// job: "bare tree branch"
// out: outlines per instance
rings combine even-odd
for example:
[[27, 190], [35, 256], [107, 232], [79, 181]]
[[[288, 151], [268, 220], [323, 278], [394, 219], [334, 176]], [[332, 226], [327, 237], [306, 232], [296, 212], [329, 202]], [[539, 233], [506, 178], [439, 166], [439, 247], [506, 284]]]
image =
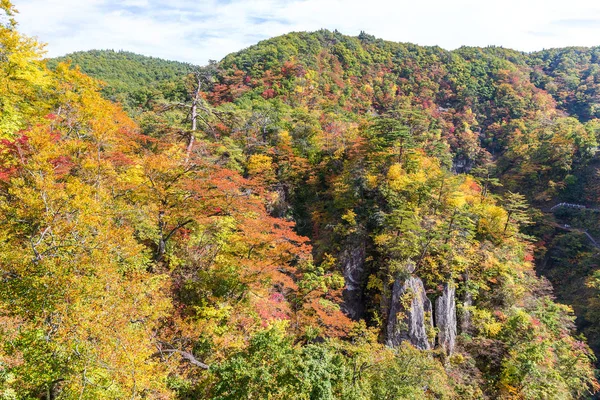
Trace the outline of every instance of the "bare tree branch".
[[203, 369], [208, 370], [210, 367], [206, 364], [198, 360], [192, 353], [185, 351], [173, 348], [167, 349], [161, 349], [156, 353], [152, 356], [161, 356], [164, 354], [174, 354], [172, 353], [180, 354], [182, 357], [193, 365]]

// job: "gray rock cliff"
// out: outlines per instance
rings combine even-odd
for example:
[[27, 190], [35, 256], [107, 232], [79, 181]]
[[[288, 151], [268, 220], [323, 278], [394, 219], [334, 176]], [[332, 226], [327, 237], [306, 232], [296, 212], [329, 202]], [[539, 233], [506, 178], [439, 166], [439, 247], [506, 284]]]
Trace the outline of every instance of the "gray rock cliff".
[[403, 281], [398, 279], [394, 282], [390, 309], [387, 326], [387, 332], [386, 343], [388, 346], [395, 347], [399, 345], [404, 341], [408, 341], [417, 348], [426, 350], [431, 349], [433, 345], [430, 340], [427, 334], [429, 330], [433, 327], [432, 310], [432, 305], [426, 294], [422, 280], [417, 277], [410, 277]]
[[352, 237], [347, 243], [340, 257], [345, 284], [345, 288], [343, 292], [344, 303], [342, 307], [343, 311], [352, 319], [358, 319], [362, 317], [364, 313], [364, 304], [362, 292], [364, 276], [364, 266], [366, 255], [366, 246], [364, 238], [356, 237]]
[[452, 354], [455, 347], [457, 331], [456, 306], [455, 301], [455, 287], [453, 283], [449, 282], [444, 285], [444, 289], [441, 296], [436, 300], [435, 317], [435, 324], [438, 331], [438, 345], [445, 350], [447, 354]]

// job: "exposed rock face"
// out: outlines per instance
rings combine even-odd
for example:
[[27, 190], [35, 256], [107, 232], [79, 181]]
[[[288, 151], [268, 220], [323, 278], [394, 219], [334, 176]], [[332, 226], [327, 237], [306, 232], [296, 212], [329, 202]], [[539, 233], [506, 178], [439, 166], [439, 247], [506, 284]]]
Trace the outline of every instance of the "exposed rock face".
[[345, 249], [340, 256], [343, 274], [346, 286], [343, 292], [344, 302], [342, 309], [351, 319], [358, 319], [362, 317], [364, 313], [364, 302], [362, 296], [362, 290], [364, 275], [364, 266], [366, 255], [366, 244], [363, 238], [355, 237], [348, 241]]
[[[464, 296], [463, 301], [462, 307], [461, 318], [460, 323], [461, 333], [470, 333], [471, 329], [471, 314], [470, 309], [473, 304], [473, 299], [471, 294], [467, 291]], [[469, 280], [469, 275], [467, 271], [463, 276], [466, 285]]]
[[416, 347], [422, 349], [431, 349], [433, 345], [430, 341], [427, 335], [427, 330], [433, 327], [432, 312], [432, 306], [431, 302], [426, 295], [424, 285], [420, 278], [414, 277], [410, 277], [406, 281], [396, 280], [393, 285], [391, 306], [388, 320], [386, 345], [394, 347], [400, 345], [401, 342], [407, 340]]
[[455, 288], [454, 283], [445, 283], [442, 295], [436, 300], [435, 319], [436, 326], [439, 330], [438, 339], [438, 345], [445, 350], [447, 354], [452, 354], [455, 346], [457, 331], [456, 309], [455, 300]]
[[456, 173], [469, 173], [471, 170], [473, 166], [473, 162], [461, 156], [462, 157], [458, 157], [453, 160], [453, 165], [452, 170]]
[[463, 309], [461, 321], [461, 333], [471, 333], [471, 315], [470, 308], [473, 304], [473, 300], [471, 294], [467, 292], [464, 297], [463, 305]]

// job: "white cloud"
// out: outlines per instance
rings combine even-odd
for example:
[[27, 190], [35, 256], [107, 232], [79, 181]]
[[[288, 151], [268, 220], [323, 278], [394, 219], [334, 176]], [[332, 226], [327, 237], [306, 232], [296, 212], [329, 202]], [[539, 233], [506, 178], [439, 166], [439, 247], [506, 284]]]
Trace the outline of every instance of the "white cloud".
[[383, 39], [444, 47], [450, 50], [465, 45], [475, 46], [498, 45], [526, 51], [574, 45], [587, 46], [600, 45], [600, 4], [595, 0], [571, 0], [568, 4], [557, 0], [506, 0], [502, 1], [462, 0], [425, 0], [420, 2], [401, 0], [112, 0], [14, 0], [20, 12], [18, 19], [23, 33], [36, 36], [48, 44], [48, 56], [55, 56], [78, 50], [111, 48], [128, 50], [149, 55], [203, 64], [209, 59], [219, 59], [229, 53], [249, 46], [259, 40], [293, 31], [316, 30], [322, 28], [335, 29], [354, 36], [363, 30]]

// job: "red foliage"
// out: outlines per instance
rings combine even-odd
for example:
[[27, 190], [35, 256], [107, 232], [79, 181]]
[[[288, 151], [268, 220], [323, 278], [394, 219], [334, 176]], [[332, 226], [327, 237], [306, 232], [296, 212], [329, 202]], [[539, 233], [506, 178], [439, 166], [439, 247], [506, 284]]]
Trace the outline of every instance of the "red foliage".
[[8, 139], [0, 139], [0, 181], [6, 182], [19, 171], [19, 165], [23, 163], [29, 151], [28, 143], [29, 139], [25, 134], [23, 134], [12, 140]]
[[126, 166], [133, 165], [135, 164], [135, 160], [130, 157], [122, 152], [112, 152], [108, 154], [108, 158], [111, 163], [116, 166]]
[[60, 156], [50, 160], [50, 164], [54, 167], [54, 171], [57, 177], [62, 177], [68, 174], [71, 170], [74, 165], [73, 161], [72, 161], [71, 157], [64, 155]]
[[263, 91], [262, 96], [263, 98], [268, 99], [275, 97], [275, 91], [272, 89], [267, 89]]

